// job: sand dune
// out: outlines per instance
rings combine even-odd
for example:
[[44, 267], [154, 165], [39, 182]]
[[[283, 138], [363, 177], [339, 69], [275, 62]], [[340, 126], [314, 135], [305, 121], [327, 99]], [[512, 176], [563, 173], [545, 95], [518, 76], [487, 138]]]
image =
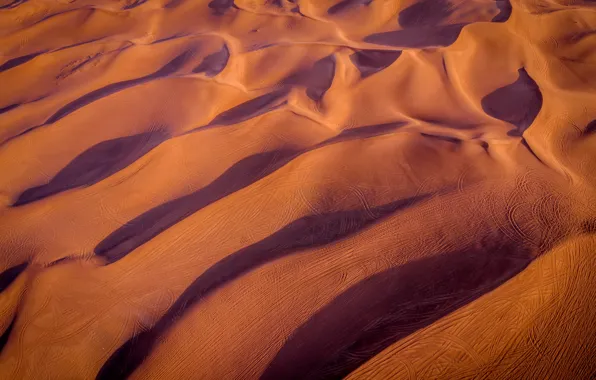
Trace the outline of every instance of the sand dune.
[[589, 379], [596, 376], [596, 307], [596, 149], [596, 3], [585, 0], [3, 0], [0, 11], [0, 379], [167, 378], [192, 379], [493, 379]]

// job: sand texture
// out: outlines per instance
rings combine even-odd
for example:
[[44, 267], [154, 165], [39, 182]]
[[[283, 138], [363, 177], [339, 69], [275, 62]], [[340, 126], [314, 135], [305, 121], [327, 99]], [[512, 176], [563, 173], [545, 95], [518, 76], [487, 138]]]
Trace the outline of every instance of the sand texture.
[[596, 1], [585, 0], [0, 0], [0, 379], [343, 379], [596, 379]]

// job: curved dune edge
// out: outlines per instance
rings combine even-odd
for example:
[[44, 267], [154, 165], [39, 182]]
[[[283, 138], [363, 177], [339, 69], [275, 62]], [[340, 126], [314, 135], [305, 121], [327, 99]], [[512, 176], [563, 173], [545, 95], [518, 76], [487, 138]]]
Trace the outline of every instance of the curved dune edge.
[[0, 320], [0, 378], [77, 378], [332, 379], [589, 378], [596, 376], [594, 312], [596, 205], [595, 49], [596, 9], [589, 1], [464, 0], [234, 0], [81, 0], [75, 1], [15, 0], [0, 2]]

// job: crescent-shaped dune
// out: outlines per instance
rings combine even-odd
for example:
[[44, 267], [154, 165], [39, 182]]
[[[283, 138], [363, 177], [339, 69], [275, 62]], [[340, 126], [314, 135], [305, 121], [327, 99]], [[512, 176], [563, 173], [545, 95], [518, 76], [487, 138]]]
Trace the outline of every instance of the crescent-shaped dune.
[[588, 0], [0, 0], [0, 379], [8, 379], [492, 379], [596, 379], [596, 2]]

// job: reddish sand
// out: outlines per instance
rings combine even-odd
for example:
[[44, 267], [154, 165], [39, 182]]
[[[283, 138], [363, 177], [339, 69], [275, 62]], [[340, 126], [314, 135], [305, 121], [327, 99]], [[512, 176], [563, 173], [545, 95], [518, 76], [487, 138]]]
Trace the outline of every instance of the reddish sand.
[[596, 2], [579, 0], [0, 0], [0, 379], [372, 379], [588, 379], [596, 377], [596, 131]]

